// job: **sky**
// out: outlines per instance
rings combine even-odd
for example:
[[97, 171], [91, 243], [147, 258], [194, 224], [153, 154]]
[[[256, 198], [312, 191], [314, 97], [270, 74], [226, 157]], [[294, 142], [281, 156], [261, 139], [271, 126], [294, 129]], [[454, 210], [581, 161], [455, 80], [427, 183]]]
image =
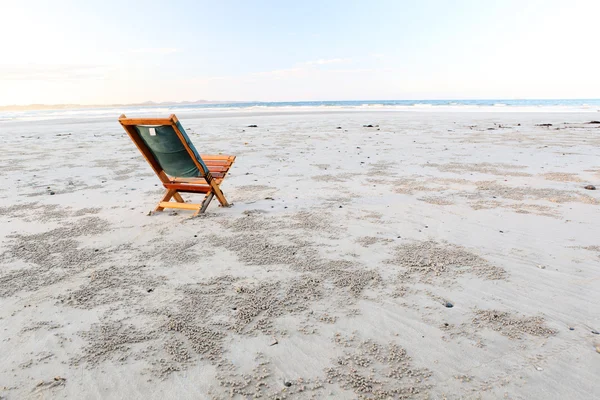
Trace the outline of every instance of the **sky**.
[[438, 99], [595, 98], [600, 98], [599, 0], [300, 0], [218, 0], [121, 1], [105, 0], [0, 0], [0, 105], [49, 104], [98, 104], [202, 100], [267, 101]]

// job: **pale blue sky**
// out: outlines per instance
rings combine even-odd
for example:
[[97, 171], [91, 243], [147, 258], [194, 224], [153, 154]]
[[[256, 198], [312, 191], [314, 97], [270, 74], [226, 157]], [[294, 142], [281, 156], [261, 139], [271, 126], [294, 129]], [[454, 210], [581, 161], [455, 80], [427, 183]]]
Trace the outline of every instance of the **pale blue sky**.
[[0, 57], [0, 104], [55, 103], [80, 103], [84, 104], [194, 100], [198, 99], [283, 101], [304, 100], [499, 98], [600, 98], [600, 58], [598, 50], [598, 20], [600, 0], [532, 0], [312, 1], [135, 1], [0, 0], [0, 32], [4, 57]]

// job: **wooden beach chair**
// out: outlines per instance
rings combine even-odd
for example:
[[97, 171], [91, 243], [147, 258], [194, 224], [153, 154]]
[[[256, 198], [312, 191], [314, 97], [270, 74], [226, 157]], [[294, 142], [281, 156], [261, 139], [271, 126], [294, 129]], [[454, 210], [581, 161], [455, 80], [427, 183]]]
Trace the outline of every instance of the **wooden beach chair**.
[[[184, 209], [195, 211], [194, 216], [204, 212], [215, 195], [223, 208], [230, 206], [221, 190], [220, 185], [237, 157], [226, 155], [200, 155], [195, 148], [176, 116], [172, 114], [167, 118], [128, 118], [124, 115], [119, 116], [119, 121], [132, 140], [150, 165], [166, 189], [166, 193], [154, 211], [162, 211], [166, 208]], [[179, 193], [202, 193], [206, 195], [201, 203], [186, 203]]]

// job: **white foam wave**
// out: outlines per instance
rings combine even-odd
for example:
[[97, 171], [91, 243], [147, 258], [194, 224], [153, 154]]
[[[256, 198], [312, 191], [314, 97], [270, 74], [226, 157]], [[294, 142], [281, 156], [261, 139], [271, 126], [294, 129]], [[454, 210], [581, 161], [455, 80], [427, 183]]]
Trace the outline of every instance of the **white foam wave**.
[[221, 113], [225, 115], [238, 112], [250, 113], [260, 111], [279, 112], [300, 111], [305, 112], [309, 111], [324, 112], [331, 110], [350, 110], [411, 112], [505, 112], [544, 112], [555, 113], [562, 112], [566, 113], [579, 112], [600, 112], [600, 106], [586, 104], [574, 106], [568, 105], [540, 105], [512, 106], [502, 103], [496, 103], [492, 105], [473, 105], [454, 103], [435, 105], [428, 103], [416, 103], [412, 105], [395, 105], [375, 103], [365, 103], [353, 105], [345, 104], [334, 105], [330, 104], [269, 106], [265, 105], [239, 106], [230, 105], [224, 106], [182, 107], [174, 106], [156, 107], [115, 108], [59, 110], [0, 112], [0, 123], [8, 123], [16, 121], [35, 121], [69, 119], [84, 119], [115, 118], [124, 113], [129, 116], [163, 116], [175, 113], [179, 115], [209, 113]]

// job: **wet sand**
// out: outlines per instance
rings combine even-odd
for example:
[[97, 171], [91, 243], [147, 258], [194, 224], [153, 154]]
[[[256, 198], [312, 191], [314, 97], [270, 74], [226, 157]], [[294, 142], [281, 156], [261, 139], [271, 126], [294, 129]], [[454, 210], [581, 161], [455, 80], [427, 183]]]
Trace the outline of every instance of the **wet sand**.
[[243, 398], [492, 399], [590, 399], [600, 397], [596, 378], [600, 375], [600, 192], [583, 189], [591, 183], [600, 189], [600, 124], [587, 124], [597, 114], [381, 112], [357, 111], [328, 113], [239, 113], [178, 116], [200, 152], [233, 154], [239, 157], [221, 188], [234, 207], [220, 208], [215, 200], [203, 217], [190, 218], [191, 213], [166, 211], [148, 217], [164, 189], [115, 119], [0, 123], [0, 175], [4, 183], [0, 189], [0, 398], [163, 399]]

